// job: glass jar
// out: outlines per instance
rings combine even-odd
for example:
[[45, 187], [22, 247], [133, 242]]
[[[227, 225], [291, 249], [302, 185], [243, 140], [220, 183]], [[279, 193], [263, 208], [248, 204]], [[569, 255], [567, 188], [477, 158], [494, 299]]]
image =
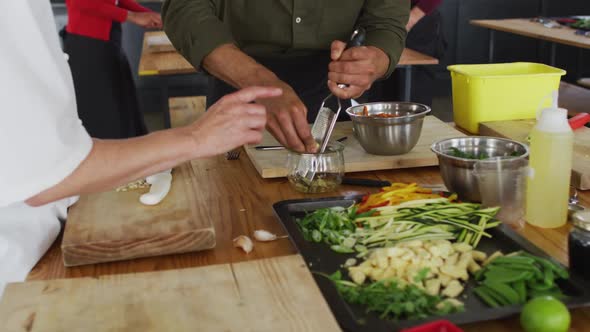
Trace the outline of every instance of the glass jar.
[[570, 232], [568, 240], [569, 258], [569, 262], [570, 270], [575, 272], [580, 275], [586, 280], [590, 280], [590, 264], [588, 264], [590, 257], [590, 211], [584, 211], [582, 212], [578, 212], [573, 215], [572, 221], [574, 226]]
[[345, 146], [338, 142], [329, 142], [324, 153], [301, 153], [293, 151], [289, 151], [287, 160], [288, 180], [296, 190], [305, 193], [320, 193], [332, 191], [340, 185], [345, 171], [343, 151]]

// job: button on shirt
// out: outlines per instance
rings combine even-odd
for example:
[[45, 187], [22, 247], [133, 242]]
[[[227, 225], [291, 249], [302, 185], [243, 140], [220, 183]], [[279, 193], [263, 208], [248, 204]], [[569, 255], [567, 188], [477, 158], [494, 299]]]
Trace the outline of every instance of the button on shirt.
[[0, 106], [3, 118], [0, 122], [0, 150], [2, 154], [2, 166], [0, 176], [0, 295], [6, 282], [22, 281], [40, 258], [54, 241], [60, 229], [60, 220], [66, 217], [67, 208], [76, 199], [67, 199], [35, 208], [25, 205], [25, 200], [59, 183], [76, 169], [89, 153], [92, 147], [92, 141], [77, 116], [75, 96], [70, 70], [59, 44], [56, 26], [49, 2], [45, 0], [19, 0], [15, 1], [0, 1], [0, 30], [6, 44], [12, 46], [0, 48]]
[[311, 54], [315, 52], [329, 50], [331, 42], [335, 40], [347, 41], [356, 26], [363, 26], [367, 30], [366, 45], [378, 47], [389, 56], [390, 66], [387, 75], [392, 72], [404, 47], [410, 4], [409, 0], [232, 0], [167, 0], [163, 7], [163, 15], [165, 30], [172, 43], [194, 66], [199, 67], [204, 57], [220, 45], [230, 43], [234, 43], [246, 53], [253, 56], [293, 56]]

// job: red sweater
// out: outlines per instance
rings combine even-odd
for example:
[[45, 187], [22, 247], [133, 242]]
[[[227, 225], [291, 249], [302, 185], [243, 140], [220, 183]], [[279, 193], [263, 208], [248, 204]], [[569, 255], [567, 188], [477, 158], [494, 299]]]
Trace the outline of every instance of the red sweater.
[[118, 7], [115, 0], [66, 0], [68, 16], [68, 21], [66, 29], [68, 33], [80, 35], [97, 39], [108, 41], [110, 37], [110, 32], [113, 21], [120, 22], [126, 21], [128, 11], [139, 12], [149, 12], [150, 10], [138, 4], [133, 0], [119, 0]]

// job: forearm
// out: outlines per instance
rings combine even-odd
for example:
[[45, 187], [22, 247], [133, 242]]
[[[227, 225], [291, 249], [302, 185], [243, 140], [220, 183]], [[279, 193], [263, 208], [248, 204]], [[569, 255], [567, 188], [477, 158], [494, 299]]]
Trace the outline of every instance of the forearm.
[[215, 49], [207, 56], [203, 59], [203, 67], [211, 74], [236, 88], [244, 88], [252, 86], [274, 86], [283, 87], [284, 83], [271, 71], [243, 52], [233, 44], [224, 44]]
[[178, 128], [154, 133], [141, 137], [124, 140], [95, 140], [93, 147], [89, 155], [78, 167], [75, 171], [58, 184], [28, 199], [26, 203], [33, 206], [40, 206], [59, 199], [85, 193], [98, 192], [111, 189], [134, 180], [171, 168], [180, 163], [196, 158], [201, 157], [196, 144], [190, 133], [184, 128]]

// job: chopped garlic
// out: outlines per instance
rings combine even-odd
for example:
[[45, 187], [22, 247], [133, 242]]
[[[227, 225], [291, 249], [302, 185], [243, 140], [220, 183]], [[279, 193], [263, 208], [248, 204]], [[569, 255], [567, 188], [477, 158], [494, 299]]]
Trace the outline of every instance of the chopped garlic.
[[242, 249], [246, 254], [250, 253], [253, 249], [253, 243], [249, 237], [244, 235], [240, 235], [233, 240], [234, 247], [238, 247]]

